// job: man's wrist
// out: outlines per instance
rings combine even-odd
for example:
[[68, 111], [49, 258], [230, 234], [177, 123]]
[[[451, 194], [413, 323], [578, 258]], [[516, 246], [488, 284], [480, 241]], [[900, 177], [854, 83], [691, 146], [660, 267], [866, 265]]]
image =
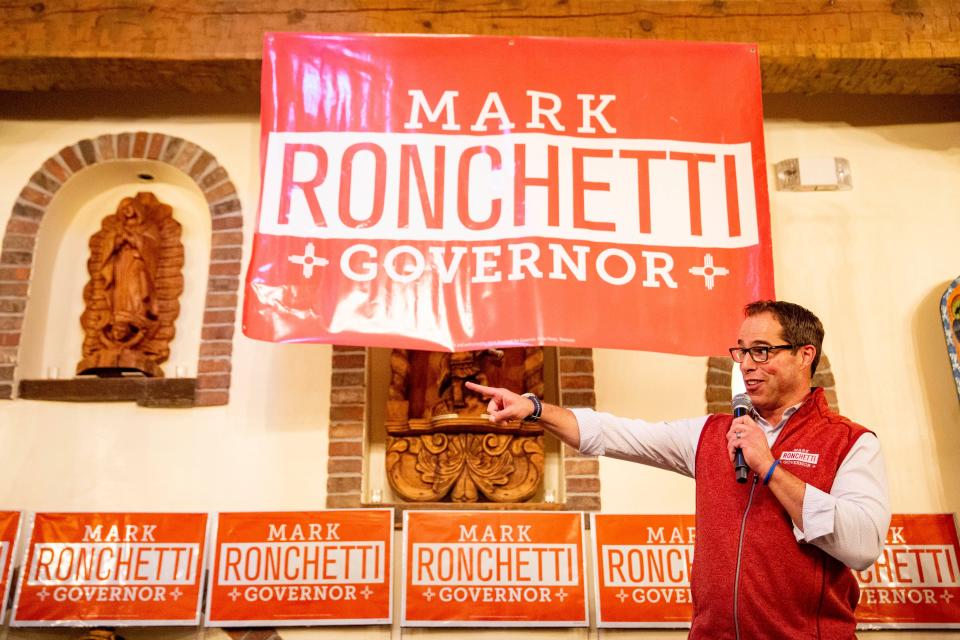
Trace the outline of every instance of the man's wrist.
[[543, 408], [542, 402], [540, 400], [536, 395], [531, 392], [522, 394], [522, 397], [526, 398], [531, 401], [533, 408], [532, 412], [522, 419], [527, 422], [536, 422], [540, 420], [542, 414]]
[[768, 485], [772, 479], [775, 474], [776, 469], [780, 462], [778, 459], [772, 459], [770, 463], [767, 466], [762, 476], [764, 485]]

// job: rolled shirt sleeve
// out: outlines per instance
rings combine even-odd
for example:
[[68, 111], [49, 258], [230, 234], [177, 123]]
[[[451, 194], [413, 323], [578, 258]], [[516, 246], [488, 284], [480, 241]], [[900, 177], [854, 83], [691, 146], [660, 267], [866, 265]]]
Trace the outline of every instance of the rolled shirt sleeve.
[[891, 516], [885, 466], [878, 439], [872, 434], [865, 434], [857, 440], [838, 469], [831, 491], [827, 494], [807, 483], [802, 508], [803, 531], [794, 526], [794, 534], [798, 542], [806, 542], [816, 546], [855, 570], [865, 570], [880, 556]]
[[700, 435], [708, 416], [670, 421], [652, 422], [623, 418], [589, 409], [572, 409], [578, 423], [580, 436], [580, 453], [586, 455], [605, 456], [628, 460], [676, 472], [690, 477], [694, 476], [695, 454]]

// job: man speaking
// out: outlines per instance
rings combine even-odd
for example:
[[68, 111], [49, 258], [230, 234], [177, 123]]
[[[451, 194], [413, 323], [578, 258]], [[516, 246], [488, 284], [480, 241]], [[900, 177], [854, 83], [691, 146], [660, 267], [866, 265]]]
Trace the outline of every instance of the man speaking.
[[[746, 640], [818, 638], [839, 639], [855, 638], [855, 611], [860, 591], [851, 569], [864, 570], [878, 558], [891, 517], [884, 465], [878, 441], [873, 433], [829, 409], [822, 389], [809, 387], [821, 354], [824, 330], [819, 318], [802, 306], [782, 301], [759, 301], [747, 305], [737, 344], [729, 350], [741, 370], [750, 402], [737, 415], [721, 414], [657, 423], [622, 418], [588, 409], [569, 410], [503, 389], [467, 383], [470, 388], [490, 398], [488, 411], [491, 421], [537, 420], [564, 442], [586, 454], [612, 456], [678, 472], [696, 479], [696, 543], [691, 584], [694, 608], [690, 639]], [[747, 469], [745, 483], [736, 479], [733, 460], [741, 454]]]

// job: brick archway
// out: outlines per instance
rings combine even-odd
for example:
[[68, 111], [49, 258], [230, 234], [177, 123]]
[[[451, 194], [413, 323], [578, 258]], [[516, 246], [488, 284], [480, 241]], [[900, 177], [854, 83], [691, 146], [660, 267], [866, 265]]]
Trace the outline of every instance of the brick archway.
[[226, 171], [209, 152], [186, 140], [160, 133], [137, 132], [102, 135], [94, 139], [85, 139], [64, 148], [46, 160], [19, 194], [4, 234], [0, 259], [0, 399], [12, 398], [21, 337], [33, 268], [35, 246], [40, 224], [51, 201], [62, 186], [82, 169], [104, 162], [124, 160], [148, 160], [166, 163], [184, 172], [195, 182], [207, 201], [212, 221], [211, 252], [197, 373], [195, 406], [225, 405], [229, 399], [232, 346], [241, 268], [243, 216], [236, 190]]
[[[707, 413], [727, 413], [731, 412], [733, 360], [728, 357], [710, 357], [707, 362], [706, 391]], [[830, 362], [826, 354], [822, 354], [815, 374], [811, 383], [813, 387], [823, 387], [829, 407], [835, 412], [839, 412], [835, 379], [832, 373]]]

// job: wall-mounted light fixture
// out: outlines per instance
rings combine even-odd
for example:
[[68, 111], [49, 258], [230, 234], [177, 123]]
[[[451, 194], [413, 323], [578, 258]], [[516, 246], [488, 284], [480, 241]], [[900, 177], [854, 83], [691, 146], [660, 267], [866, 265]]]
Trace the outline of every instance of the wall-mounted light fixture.
[[821, 191], [848, 190], [852, 189], [850, 165], [848, 159], [837, 157], [803, 157], [783, 160], [775, 164], [777, 184], [777, 189], [781, 191]]

